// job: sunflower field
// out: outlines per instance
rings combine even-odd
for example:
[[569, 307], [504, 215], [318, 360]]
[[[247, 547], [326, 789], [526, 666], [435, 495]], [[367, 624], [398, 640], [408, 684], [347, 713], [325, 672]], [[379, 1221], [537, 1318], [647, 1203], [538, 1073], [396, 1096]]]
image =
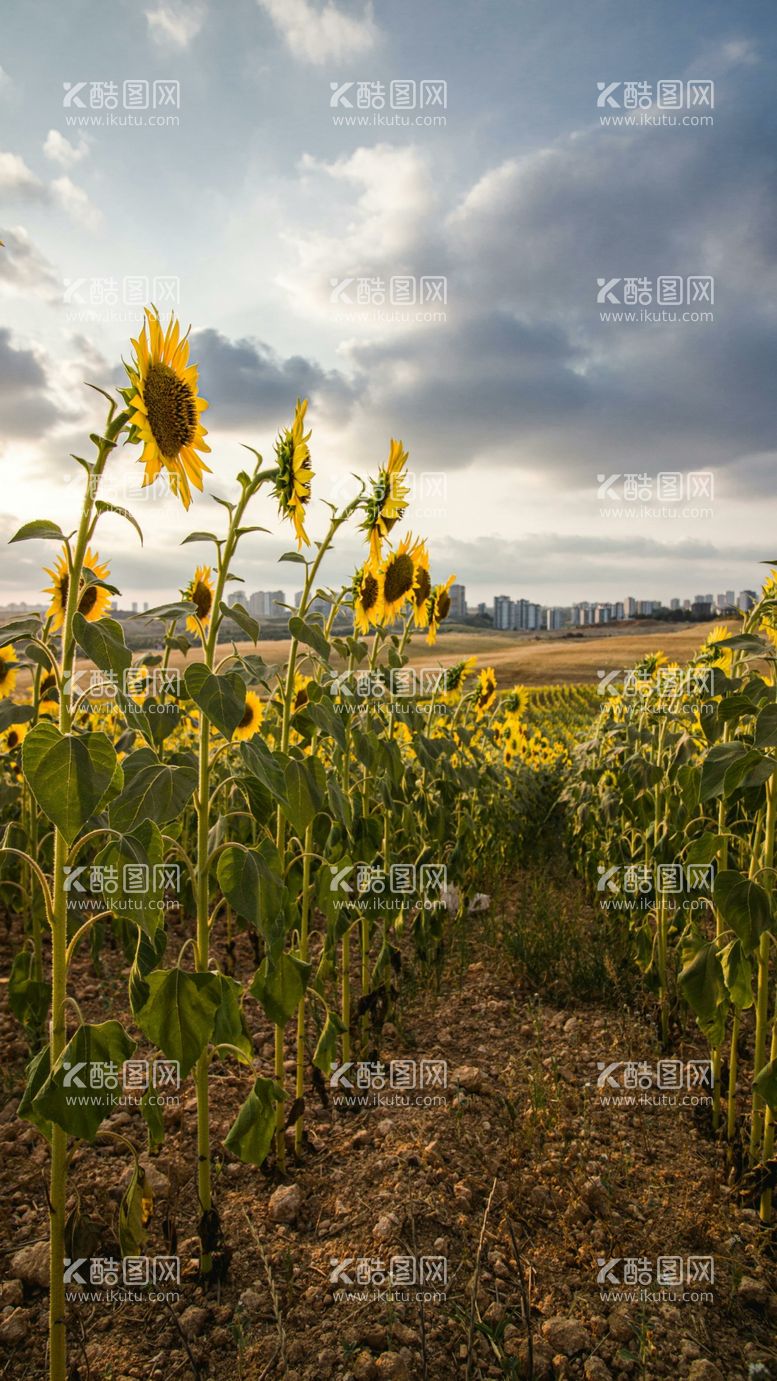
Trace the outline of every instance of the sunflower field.
[[[498, 692], [495, 672], [470, 658], [438, 672], [410, 695], [403, 681], [413, 634], [433, 645], [450, 609], [450, 578], [434, 583], [425, 541], [395, 534], [407, 512], [406, 449], [391, 439], [387, 460], [318, 536], [308, 532], [314, 468], [303, 400], [266, 461], [256, 452], [228, 495], [216, 495], [224, 516], [222, 530], [181, 532], [180, 541], [205, 549], [186, 587], [144, 616], [163, 633], [163, 651], [134, 657], [110, 608], [118, 592], [97, 546], [104, 525], [121, 520], [143, 535], [134, 514], [99, 497], [105, 468], [141, 463], [146, 486], [163, 474], [187, 511], [208, 473], [204, 401], [186, 335], [149, 309], [122, 390], [106, 399], [106, 418], [90, 458], [73, 457], [83, 472], [83, 506], [70, 529], [46, 518], [26, 524], [11, 540], [52, 544], [48, 614], [14, 619], [2, 628], [0, 725], [3, 754], [2, 898], [25, 928], [8, 977], [9, 1003], [30, 1047], [27, 1081], [18, 1112], [50, 1145], [49, 1358], [53, 1381], [67, 1376], [66, 1264], [88, 1255], [78, 1203], [78, 1144], [112, 1141], [129, 1166], [116, 1224], [121, 1257], [139, 1257], [154, 1213], [153, 1191], [137, 1140], [103, 1127], [122, 1091], [117, 1073], [168, 1061], [194, 1089], [196, 1132], [190, 1187], [198, 1227], [200, 1280], [223, 1280], [230, 1257], [213, 1178], [225, 1156], [285, 1176], [305, 1150], [307, 1102], [336, 1066], [368, 1052], [393, 1007], [408, 959], [427, 975], [439, 964], [450, 923], [464, 916], [487, 869], [512, 856], [532, 813], [552, 808], [582, 706], [563, 695], [560, 718], [551, 693]], [[290, 621], [286, 664], [271, 668], [254, 652], [259, 627], [240, 604], [226, 604], [227, 586], [239, 578], [241, 544], [253, 533], [251, 501], [268, 489], [296, 543], [281, 559], [299, 570], [304, 590]], [[98, 976], [106, 948], [123, 955], [129, 1022], [120, 1020], [106, 995], [104, 1021], [84, 1020], [74, 974], [84, 953]], [[364, 536], [364, 562], [344, 589], [326, 586], [326, 557], [339, 530], [349, 523]], [[240, 1074], [240, 1092], [224, 1144], [213, 1144], [209, 1095], [214, 1072], [231, 1063]], [[258, 1069], [246, 1002], [258, 1003], [274, 1033], [274, 1060]], [[158, 1152], [166, 1134], [161, 1102], [148, 1088], [138, 1097], [149, 1152]], [[246, 972], [236, 960], [240, 939], [247, 939], [255, 963]], [[350, 611], [351, 633], [333, 631], [342, 610]], [[240, 645], [223, 636], [227, 618], [239, 627]]]

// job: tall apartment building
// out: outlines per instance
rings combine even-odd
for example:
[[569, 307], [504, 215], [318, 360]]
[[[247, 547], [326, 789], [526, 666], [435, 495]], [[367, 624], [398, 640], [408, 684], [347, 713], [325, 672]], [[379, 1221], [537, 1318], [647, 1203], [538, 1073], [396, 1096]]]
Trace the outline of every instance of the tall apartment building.
[[451, 604], [449, 618], [459, 619], [463, 619], [467, 616], [466, 587], [462, 584], [458, 584], [454, 583], [449, 590]]

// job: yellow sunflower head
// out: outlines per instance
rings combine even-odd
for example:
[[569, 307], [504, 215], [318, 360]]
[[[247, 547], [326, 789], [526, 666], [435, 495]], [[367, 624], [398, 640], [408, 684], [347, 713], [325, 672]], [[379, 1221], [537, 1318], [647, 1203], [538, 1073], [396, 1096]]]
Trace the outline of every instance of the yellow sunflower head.
[[129, 442], [143, 444], [141, 460], [145, 468], [143, 486], [152, 485], [163, 469], [167, 472], [171, 489], [187, 509], [191, 502], [191, 485], [202, 491], [202, 474], [210, 471], [201, 454], [210, 452], [200, 417], [209, 405], [198, 394], [198, 366], [189, 363], [188, 333], [181, 335], [179, 323], [173, 314], [165, 332], [156, 311], [146, 309], [143, 331], [132, 342], [135, 354], [132, 364], [125, 367], [132, 387], [121, 391], [131, 411]]
[[244, 714], [233, 735], [234, 741], [245, 741], [251, 738], [259, 731], [264, 715], [264, 707], [260, 698], [254, 691], [247, 691]]
[[428, 624], [429, 628], [427, 639], [428, 645], [433, 645], [436, 641], [437, 634], [440, 624], [447, 616], [450, 610], [451, 604], [449, 591], [456, 578], [455, 575], [451, 575], [445, 583], [434, 587], [428, 601]]
[[405, 468], [408, 456], [400, 440], [391, 439], [387, 464], [380, 469], [372, 488], [372, 493], [365, 503], [365, 518], [361, 527], [368, 537], [370, 544], [370, 563], [376, 567], [380, 564], [382, 552], [382, 541], [404, 514], [408, 505], [409, 488], [406, 483]]
[[526, 687], [517, 685], [504, 695], [502, 704], [508, 718], [512, 720], [520, 720], [525, 714], [528, 707], [529, 697]]
[[17, 675], [15, 650], [11, 644], [0, 648], [0, 698], [11, 695], [16, 684]]
[[486, 668], [479, 673], [475, 697], [475, 711], [477, 719], [481, 719], [492, 705], [496, 696], [496, 675], [493, 668]]
[[274, 491], [281, 515], [291, 520], [294, 526], [298, 548], [310, 543], [304, 527], [304, 512], [311, 496], [311, 483], [313, 476], [308, 442], [311, 432], [304, 432], [304, 421], [309, 401], [298, 399], [292, 426], [281, 433], [276, 441], [275, 450], [278, 466], [278, 474], [273, 484]]
[[416, 580], [410, 597], [413, 608], [413, 619], [415, 626], [422, 629], [428, 627], [429, 617], [429, 602], [432, 590], [429, 568], [429, 559], [427, 547], [425, 542], [419, 542], [415, 558]]
[[385, 621], [390, 624], [399, 614], [407, 601], [413, 599], [418, 575], [418, 562], [425, 552], [424, 542], [416, 542], [409, 533], [401, 542], [396, 550], [388, 555], [381, 569], [382, 589]]
[[733, 649], [716, 646], [720, 641], [728, 638], [731, 634], [724, 623], [716, 626], [711, 630], [696, 659], [699, 664], [717, 666], [727, 675], [731, 674], [733, 662]]
[[474, 670], [477, 660], [475, 656], [471, 656], [466, 659], [446, 669], [444, 673], [444, 687], [446, 694], [451, 694], [459, 691]]
[[199, 635], [198, 619], [203, 631], [207, 629], [213, 610], [215, 589], [211, 578], [212, 568], [208, 566], [197, 567], [193, 577], [186, 589], [182, 592], [183, 598], [193, 603], [197, 611], [197, 615], [190, 615], [186, 621], [186, 627], [195, 636]]
[[[44, 591], [52, 596], [47, 615], [52, 621], [52, 629], [56, 631], [63, 626], [68, 598], [70, 576], [66, 552], [64, 548], [54, 569], [44, 568], [54, 583]], [[99, 584], [90, 583], [82, 574], [78, 604], [78, 611], [89, 621], [99, 620], [110, 607], [111, 593]], [[99, 580], [107, 580], [110, 572], [107, 564], [101, 563], [99, 555], [87, 548], [83, 566], [84, 572]]]
[[21, 746], [29, 730], [30, 725], [27, 721], [22, 723], [12, 724], [6, 729], [0, 740], [0, 744], [4, 753], [12, 753], [18, 750]]
[[383, 612], [382, 575], [367, 564], [356, 572], [352, 584], [352, 593], [355, 629], [363, 635], [367, 635], [371, 626], [381, 623], [384, 616]]
[[308, 696], [307, 687], [313, 678], [309, 676], [295, 674], [294, 689], [292, 703], [292, 714], [303, 708], [308, 702]]

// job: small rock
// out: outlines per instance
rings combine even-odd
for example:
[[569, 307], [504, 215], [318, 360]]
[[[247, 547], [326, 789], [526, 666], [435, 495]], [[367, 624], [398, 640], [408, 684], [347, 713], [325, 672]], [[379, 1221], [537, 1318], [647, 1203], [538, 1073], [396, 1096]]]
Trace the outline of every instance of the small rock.
[[706, 1359], [697, 1359], [692, 1362], [688, 1374], [688, 1381], [724, 1381], [723, 1374], [716, 1365]]
[[294, 1222], [302, 1204], [302, 1196], [298, 1184], [282, 1186], [275, 1190], [269, 1201], [268, 1210], [269, 1217], [272, 1222], [289, 1224]]
[[611, 1381], [612, 1373], [602, 1359], [594, 1355], [586, 1359], [584, 1366], [584, 1376], [587, 1381]]
[[410, 1381], [410, 1374], [403, 1358], [399, 1353], [391, 1352], [385, 1352], [376, 1359], [375, 1366], [377, 1376], [388, 1381]]
[[555, 1316], [545, 1321], [542, 1326], [542, 1332], [554, 1354], [561, 1354], [565, 1356], [572, 1356], [591, 1347], [591, 1339], [587, 1329], [576, 1319], [567, 1317]]
[[384, 1118], [377, 1124], [376, 1131], [379, 1136], [384, 1137], [390, 1134], [394, 1129], [394, 1122], [389, 1118]]
[[42, 1289], [47, 1289], [49, 1282], [49, 1247], [48, 1242], [39, 1242], [27, 1246], [19, 1250], [11, 1260], [10, 1274], [24, 1284], [37, 1286]]
[[743, 1276], [737, 1290], [737, 1299], [747, 1307], [755, 1309], [765, 1308], [769, 1301], [770, 1292], [765, 1282], [753, 1277]]
[[525, 1339], [517, 1346], [505, 1344], [505, 1351], [510, 1355], [516, 1356], [518, 1364], [518, 1375], [522, 1378], [527, 1378], [531, 1375], [533, 1381], [550, 1381], [553, 1376], [553, 1355], [551, 1349], [541, 1340], [534, 1337], [533, 1342], [532, 1371], [529, 1368], [529, 1359], [528, 1344]]
[[18, 1344], [24, 1341], [28, 1333], [30, 1321], [30, 1311], [19, 1308], [15, 1308], [12, 1313], [0, 1321], [0, 1340], [8, 1345]]
[[351, 1371], [354, 1381], [374, 1381], [378, 1374], [372, 1355], [367, 1349], [363, 1349], [357, 1355], [353, 1361], [351, 1367]]
[[364, 1129], [359, 1129], [351, 1139], [350, 1145], [352, 1149], [357, 1149], [362, 1148], [368, 1145], [370, 1141], [370, 1134], [368, 1130]]
[[593, 1177], [583, 1186], [582, 1197], [589, 1208], [596, 1216], [604, 1216], [608, 1213], [610, 1206], [610, 1199], [599, 1177]]
[[208, 1310], [202, 1307], [191, 1304], [180, 1317], [180, 1325], [185, 1337], [190, 1341], [204, 1332], [208, 1323]]
[[608, 1324], [611, 1336], [618, 1342], [624, 1344], [630, 1343], [634, 1337], [634, 1327], [630, 1319], [624, 1314], [618, 1311], [614, 1311], [609, 1315]]
[[256, 1289], [250, 1287], [240, 1293], [239, 1300], [239, 1307], [247, 1317], [255, 1317], [263, 1310], [263, 1301], [261, 1296]]
[[5, 1281], [0, 1284], [0, 1309], [7, 1307], [14, 1307], [23, 1304], [23, 1291], [21, 1281], [17, 1279]]
[[468, 1092], [474, 1092], [479, 1090], [482, 1084], [482, 1076], [481, 1072], [477, 1067], [464, 1065], [459, 1067], [453, 1071], [452, 1078], [452, 1083]]
[[401, 1227], [400, 1220], [396, 1214], [392, 1213], [388, 1213], [380, 1216], [373, 1229], [373, 1236], [376, 1240], [383, 1241], [389, 1241], [394, 1239], [397, 1235]]
[[576, 1016], [572, 1016], [563, 1024], [563, 1032], [568, 1037], [572, 1037], [576, 1035], [578, 1030], [579, 1024], [578, 1018]]

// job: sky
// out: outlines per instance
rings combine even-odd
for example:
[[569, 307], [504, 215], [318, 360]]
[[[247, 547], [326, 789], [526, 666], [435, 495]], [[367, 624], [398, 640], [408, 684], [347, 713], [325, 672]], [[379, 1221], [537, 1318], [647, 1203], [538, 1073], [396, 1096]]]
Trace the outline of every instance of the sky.
[[[429, 538], [434, 579], [456, 574], [472, 604], [501, 593], [559, 605], [579, 599], [663, 598], [757, 587], [771, 557], [777, 398], [775, 29], [772, 0], [585, 0], [188, 0], [111, 0], [32, 0], [4, 11], [0, 66], [0, 540], [34, 516], [76, 527], [83, 473], [70, 454], [87, 455], [105, 404], [84, 385], [120, 386], [147, 300], [191, 326], [191, 358], [198, 363], [214, 471], [187, 514], [164, 487], [141, 491], [137, 447], [111, 457], [103, 497], [131, 508], [145, 532], [145, 546], [119, 516], [102, 520], [98, 545], [125, 603], [169, 599], [210, 549], [179, 544], [189, 530], [216, 527], [250, 445], [271, 461], [275, 436], [291, 419], [297, 397], [308, 397], [314, 479], [309, 532], [324, 535], [328, 502], [342, 504], [354, 493], [354, 475], [375, 474], [395, 436], [409, 449], [413, 499], [404, 527]], [[271, 530], [246, 536], [235, 566], [249, 590], [296, 586], [277, 558], [294, 544], [268, 496], [257, 499], [251, 520]], [[4, 549], [0, 601], [40, 601], [52, 544], [33, 542]], [[340, 538], [327, 568], [327, 584], [346, 579], [363, 555], [358, 532]]]

